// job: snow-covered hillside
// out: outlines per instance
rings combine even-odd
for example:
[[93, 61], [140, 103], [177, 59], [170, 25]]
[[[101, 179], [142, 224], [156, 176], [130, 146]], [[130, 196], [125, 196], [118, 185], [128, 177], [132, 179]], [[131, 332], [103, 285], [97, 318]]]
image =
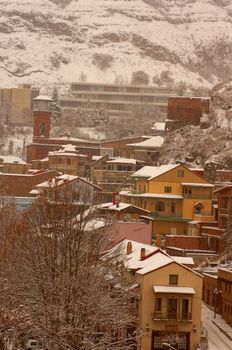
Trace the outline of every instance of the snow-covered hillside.
[[[142, 70], [149, 73], [151, 83], [153, 78], [160, 83], [160, 74], [168, 82], [178, 82], [182, 81], [193, 86], [204, 86], [209, 87], [228, 76], [232, 54], [232, 1], [228, 0], [71, 0], [0, 0], [0, 58], [1, 86], [10, 86], [24, 82], [32, 83], [38, 85], [68, 82], [79, 80], [82, 71], [86, 75], [87, 81], [110, 82], [119, 81], [130, 82], [132, 72]], [[104, 69], [98, 59], [93, 60], [97, 53], [101, 60], [101, 55], [112, 55]]]

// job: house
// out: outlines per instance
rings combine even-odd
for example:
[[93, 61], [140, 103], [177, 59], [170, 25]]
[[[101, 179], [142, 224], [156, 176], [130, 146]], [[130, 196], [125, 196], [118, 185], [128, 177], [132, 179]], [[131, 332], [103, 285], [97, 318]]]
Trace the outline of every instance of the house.
[[143, 164], [135, 159], [119, 157], [115, 158], [110, 158], [107, 154], [101, 158], [97, 159], [96, 161], [89, 165], [90, 171], [90, 177], [91, 181], [101, 187], [105, 195], [105, 201], [111, 200], [112, 192], [117, 192], [123, 190], [129, 190], [133, 188], [134, 182], [131, 176], [134, 172], [143, 166]]
[[135, 191], [120, 192], [120, 196], [123, 202], [130, 203], [148, 210], [152, 212], [148, 219], [153, 221], [153, 234], [157, 245], [160, 246], [164, 241], [164, 236], [167, 234], [180, 235], [187, 234], [187, 223], [193, 220], [206, 222], [210, 222], [214, 220], [212, 213], [212, 191], [214, 186], [197, 174], [181, 164], [169, 164], [171, 165], [151, 166], [146, 166], [135, 172], [132, 176], [135, 182]]
[[34, 169], [44, 169], [55, 170], [59, 172], [68, 174], [73, 175], [84, 175], [85, 165], [86, 160], [87, 156], [79, 153], [79, 151], [77, 151], [75, 146], [71, 144], [67, 144], [62, 146], [62, 148], [56, 151], [50, 151], [47, 157], [43, 159], [39, 160], [32, 160], [32, 164]]
[[21, 174], [25, 174], [29, 173], [29, 169], [31, 168], [31, 164], [26, 163], [24, 160], [17, 156], [9, 155], [11, 156], [1, 155], [0, 156], [0, 172], [5, 173]]
[[31, 195], [45, 198], [57, 202], [62, 201], [65, 199], [74, 201], [77, 203], [81, 204], [83, 203], [87, 205], [88, 203], [92, 204], [94, 200], [98, 201], [98, 195], [101, 191], [101, 188], [93, 184], [85, 179], [80, 177], [67, 174], [63, 174], [47, 181], [38, 184], [34, 187], [30, 193]]
[[201, 325], [201, 306], [202, 284], [202, 276], [189, 268], [192, 258], [177, 258], [169, 256], [166, 252], [156, 247], [151, 246], [132, 241], [125, 240], [120, 243], [125, 257], [124, 262], [125, 267], [129, 273], [134, 275], [139, 288], [138, 307], [138, 326], [142, 333], [141, 342], [141, 350], [160, 350], [164, 349], [165, 343], [178, 349], [189, 350], [195, 350], [200, 341]]
[[217, 214], [218, 225], [213, 227], [206, 225], [202, 226], [201, 231], [202, 236], [207, 238], [208, 244], [216, 250], [220, 254], [224, 253], [226, 247], [225, 240], [224, 236], [229, 216], [231, 215], [232, 211], [232, 185], [227, 185], [214, 191], [213, 194], [218, 197]]
[[154, 161], [158, 161], [158, 158], [160, 153], [160, 149], [162, 146], [164, 142], [164, 138], [160, 136], [144, 136], [142, 141], [134, 143], [128, 143], [123, 151], [129, 158], [129, 156], [144, 162], [147, 164], [154, 164]]

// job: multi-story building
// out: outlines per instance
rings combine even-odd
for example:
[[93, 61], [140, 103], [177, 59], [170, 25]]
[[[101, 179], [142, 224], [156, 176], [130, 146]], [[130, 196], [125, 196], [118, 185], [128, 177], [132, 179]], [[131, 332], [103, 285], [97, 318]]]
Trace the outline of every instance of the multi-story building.
[[112, 192], [117, 192], [123, 190], [129, 190], [133, 188], [134, 184], [133, 178], [131, 176], [137, 169], [141, 168], [142, 164], [134, 159], [118, 157], [116, 158], [110, 158], [107, 154], [106, 156], [101, 157], [95, 161], [90, 165], [90, 176], [91, 180], [102, 188], [105, 195], [105, 201], [110, 201], [112, 196]]
[[169, 88], [156, 87], [152, 86], [105, 84], [80, 82], [76, 83], [71, 83], [70, 96], [64, 96], [60, 97], [60, 103], [63, 108], [77, 108], [79, 107], [84, 110], [92, 111], [100, 109], [104, 109], [112, 116], [122, 116], [127, 115], [139, 108], [152, 110], [155, 107], [159, 107], [164, 111], [166, 111], [169, 97], [177, 95], [177, 91]]
[[25, 125], [31, 125], [33, 121], [32, 118], [32, 99], [38, 95], [38, 90], [33, 88], [28, 84], [21, 84], [16, 88], [0, 89], [0, 120], [4, 121], [6, 124]]
[[229, 217], [232, 212], [232, 185], [227, 185], [214, 191], [214, 194], [218, 197], [217, 212], [217, 222], [218, 220], [217, 226], [212, 227], [207, 225], [201, 226], [201, 235], [207, 238], [208, 244], [216, 250], [219, 254], [223, 254], [226, 249], [226, 244], [224, 235], [225, 233]]
[[209, 183], [209, 182], [181, 164], [176, 164], [172, 165], [164, 165], [156, 167], [150, 166], [146, 166], [135, 172], [132, 176], [135, 182], [135, 190], [127, 193], [121, 192], [122, 201], [131, 203], [153, 212], [149, 219], [153, 221], [153, 233], [156, 240], [156, 244], [160, 246], [162, 236], [169, 234], [187, 234], [187, 223], [192, 220], [203, 221], [213, 221], [212, 210], [212, 191], [215, 186]]
[[125, 256], [126, 254], [125, 265], [126, 269], [135, 276], [139, 286], [138, 317], [138, 326], [142, 333], [141, 342], [141, 350], [162, 350], [166, 347], [172, 349], [172, 345], [175, 349], [190, 350], [195, 350], [200, 342], [201, 324], [201, 307], [202, 285], [202, 276], [189, 268], [191, 265], [191, 258], [171, 257], [158, 248], [132, 241], [125, 240], [121, 243]]

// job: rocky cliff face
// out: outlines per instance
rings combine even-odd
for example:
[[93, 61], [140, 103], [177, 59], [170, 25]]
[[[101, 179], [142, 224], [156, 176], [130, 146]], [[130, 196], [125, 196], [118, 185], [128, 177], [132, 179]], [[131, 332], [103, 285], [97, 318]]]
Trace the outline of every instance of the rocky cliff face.
[[11, 85], [21, 82], [28, 82], [36, 85], [68, 82], [81, 79], [90, 81], [113, 82], [130, 82], [132, 72], [142, 70], [149, 74], [151, 83], [168, 84], [183, 82], [189, 85], [210, 87], [227, 77], [231, 70], [230, 64], [232, 57], [232, 5], [231, 0], [74, 0], [0, 0], [0, 58], [1, 86]]

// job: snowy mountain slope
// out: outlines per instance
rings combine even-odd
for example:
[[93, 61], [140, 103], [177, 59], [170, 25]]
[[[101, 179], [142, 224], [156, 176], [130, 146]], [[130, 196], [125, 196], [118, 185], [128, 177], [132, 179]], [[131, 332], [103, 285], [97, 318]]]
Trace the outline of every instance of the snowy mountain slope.
[[[210, 87], [227, 76], [231, 71], [230, 64], [232, 57], [232, 2], [228, 0], [71, 0], [0, 0], [0, 60], [1, 86], [12, 85], [21, 82], [32, 83], [36, 85], [68, 82], [78, 80], [82, 71], [90, 81], [113, 82], [119, 78], [125, 82], [129, 82], [133, 71], [142, 70], [148, 73], [152, 81], [153, 76], [159, 82], [161, 72], [165, 72], [166, 82], [178, 82], [182, 81], [190, 85]], [[94, 54], [113, 56], [108, 66], [103, 68], [94, 61]]]

